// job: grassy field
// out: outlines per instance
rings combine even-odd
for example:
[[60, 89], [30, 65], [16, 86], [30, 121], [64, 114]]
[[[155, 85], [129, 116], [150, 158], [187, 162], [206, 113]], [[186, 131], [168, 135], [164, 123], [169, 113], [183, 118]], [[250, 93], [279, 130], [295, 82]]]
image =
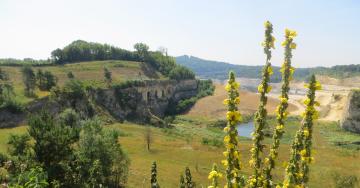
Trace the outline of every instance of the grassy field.
[[[175, 128], [171, 129], [163, 129], [151, 127], [153, 141], [151, 145], [151, 150], [147, 151], [145, 144], [144, 135], [146, 130], [146, 126], [129, 123], [118, 123], [106, 126], [107, 128], [118, 129], [123, 133], [119, 140], [122, 146], [129, 156], [131, 160], [130, 172], [128, 182], [128, 187], [149, 187], [150, 169], [152, 161], [157, 161], [158, 167], [158, 181], [162, 187], [177, 187], [180, 174], [187, 165], [190, 168], [194, 179], [199, 187], [208, 185], [207, 176], [213, 162], [219, 163], [223, 158], [222, 152], [225, 150], [222, 146], [217, 146], [205, 145], [201, 143], [202, 138], [208, 138], [222, 140], [223, 134], [220, 128], [209, 127], [210, 120], [202, 118], [200, 119], [187, 116], [178, 116], [175, 121]], [[314, 136], [314, 151], [315, 163], [311, 165], [311, 174], [310, 187], [335, 187], [334, 176], [345, 178], [350, 175], [360, 175], [360, 147], [357, 145], [339, 145], [338, 141], [345, 140], [349, 143], [360, 140], [360, 136], [340, 130], [335, 122], [319, 122], [315, 125]], [[289, 154], [289, 145], [295, 132], [298, 128], [299, 124], [299, 118], [290, 118], [287, 123], [286, 132], [282, 141], [283, 144], [280, 149], [279, 159], [275, 173], [275, 180], [282, 179], [284, 172], [284, 163], [288, 160]], [[241, 137], [239, 146], [244, 164], [243, 172], [248, 176], [251, 172], [248, 163], [250, 153], [251, 139]], [[26, 132], [26, 126], [22, 126], [16, 128], [0, 130], [0, 152], [7, 152], [7, 139], [10, 134], [20, 134]], [[266, 138], [265, 143], [271, 143], [270, 138]]]
[[[107, 61], [100, 61], [84, 62], [53, 66], [34, 67], [35, 72], [39, 69], [46, 70], [52, 72], [58, 79], [58, 85], [61, 86], [68, 80], [67, 73], [71, 71], [77, 79], [84, 81], [91, 82], [92, 85], [100, 87], [105, 87], [103, 67], [107, 67], [112, 73], [113, 83], [119, 83], [127, 80], [142, 79], [148, 79], [143, 70], [140, 62], [136, 62], [113, 60], [109, 60]], [[1, 66], [0, 68], [9, 74], [10, 81], [13, 85], [18, 99], [23, 102], [28, 102], [33, 99], [25, 97], [23, 93], [24, 87], [22, 79], [21, 67], [11, 66]], [[48, 92], [35, 91], [38, 97], [42, 97], [48, 95]], [[155, 73], [161, 78], [161, 74]]]

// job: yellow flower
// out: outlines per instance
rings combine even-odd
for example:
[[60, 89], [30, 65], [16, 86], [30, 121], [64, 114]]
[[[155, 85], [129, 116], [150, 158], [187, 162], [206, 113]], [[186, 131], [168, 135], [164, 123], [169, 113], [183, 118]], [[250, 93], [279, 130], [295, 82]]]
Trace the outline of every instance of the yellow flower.
[[224, 132], [228, 132], [230, 129], [227, 125], [224, 129]]
[[229, 152], [225, 151], [224, 153], [223, 151], [223, 154], [226, 158], [229, 154]]
[[228, 105], [230, 101], [229, 99], [225, 99], [223, 102], [224, 105]]
[[254, 166], [255, 163], [254, 160], [250, 160], [249, 163], [250, 166]]
[[231, 86], [232, 85], [228, 84], [225, 86], [225, 90], [229, 92], [231, 90]]
[[272, 90], [272, 86], [268, 85], [266, 93], [268, 93]]
[[302, 149], [300, 153], [301, 155], [302, 156], [306, 156], [307, 152], [305, 149], [303, 151]]
[[230, 121], [234, 121], [235, 123], [241, 121], [241, 115], [239, 111], [228, 111], [226, 115], [226, 118]]
[[282, 125], [277, 125], [276, 128], [276, 130], [280, 130], [279, 131], [283, 130], [284, 126]]
[[316, 80], [315, 86], [315, 90], [321, 90], [322, 88], [321, 84], [317, 81]]
[[294, 67], [290, 67], [290, 74], [293, 75], [295, 71], [295, 68]]
[[224, 138], [224, 142], [227, 143], [231, 142], [230, 141], [230, 136], [228, 135], [227, 134]]
[[288, 99], [284, 97], [280, 97], [281, 104], [282, 103], [287, 103], [288, 101]]
[[286, 40], [281, 43], [281, 44], [284, 48], [288, 43], [288, 41]]
[[261, 93], [263, 92], [263, 85], [261, 83], [258, 87], [258, 92]]
[[228, 161], [226, 160], [222, 160], [221, 162], [224, 166], [228, 166]]
[[303, 133], [305, 137], [309, 137], [309, 131], [308, 130], [304, 130]]
[[310, 101], [310, 99], [308, 98], [306, 98], [303, 103], [306, 105], [309, 105]]
[[267, 28], [271, 27], [272, 25], [269, 21], [265, 21], [267, 22], [264, 22], [264, 27]]
[[239, 104], [240, 102], [240, 97], [236, 97], [234, 101], [236, 103], [234, 104]]
[[296, 43], [291, 43], [290, 46], [291, 49], [296, 49], [297, 46]]
[[276, 40], [274, 36], [272, 36], [272, 39], [270, 45], [271, 48], [275, 49], [275, 42]]
[[271, 66], [268, 66], [267, 69], [268, 74], [271, 75], [273, 74], [273, 70]]
[[285, 36], [288, 38], [292, 39], [297, 36], [297, 32], [289, 29], [285, 29]]
[[241, 85], [237, 82], [235, 81], [231, 84], [233, 88], [233, 89], [237, 90], [240, 86]]

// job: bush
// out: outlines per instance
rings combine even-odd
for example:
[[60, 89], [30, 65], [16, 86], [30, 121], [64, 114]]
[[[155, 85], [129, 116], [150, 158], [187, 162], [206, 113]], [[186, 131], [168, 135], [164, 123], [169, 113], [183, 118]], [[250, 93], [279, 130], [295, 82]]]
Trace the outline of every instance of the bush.
[[14, 113], [19, 113], [24, 112], [25, 108], [24, 104], [14, 99], [8, 99], [10, 100], [6, 100], [1, 107], [1, 108], [6, 109], [11, 112]]
[[195, 78], [195, 74], [189, 69], [183, 66], [177, 65], [179, 66], [177, 66], [173, 69], [171, 70], [169, 74], [169, 78], [175, 80], [180, 80], [193, 79]]
[[213, 138], [202, 138], [202, 144], [204, 145], [208, 145], [218, 147], [222, 147], [223, 145], [223, 144], [222, 140], [217, 139]]

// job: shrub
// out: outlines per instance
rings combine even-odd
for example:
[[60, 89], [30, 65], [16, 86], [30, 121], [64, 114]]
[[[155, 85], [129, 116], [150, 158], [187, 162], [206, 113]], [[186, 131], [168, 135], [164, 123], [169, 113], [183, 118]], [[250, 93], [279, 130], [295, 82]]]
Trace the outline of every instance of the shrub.
[[175, 80], [180, 80], [193, 79], [195, 78], [195, 74], [189, 69], [183, 66], [177, 65], [179, 66], [177, 66], [171, 70], [169, 74], [169, 78]]
[[214, 138], [202, 138], [202, 141], [201, 141], [203, 145], [208, 145], [216, 147], [222, 147], [223, 145], [223, 144], [222, 140], [221, 140]]

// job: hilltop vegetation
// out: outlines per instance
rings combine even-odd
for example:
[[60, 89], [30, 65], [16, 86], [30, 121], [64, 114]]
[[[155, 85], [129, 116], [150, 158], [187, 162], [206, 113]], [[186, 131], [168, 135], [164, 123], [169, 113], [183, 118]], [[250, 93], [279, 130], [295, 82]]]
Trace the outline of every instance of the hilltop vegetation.
[[[232, 70], [240, 77], [249, 78], [259, 78], [261, 74], [262, 66], [258, 66], [238, 65], [222, 62], [207, 60], [192, 56], [183, 55], [176, 57], [176, 62], [181, 65], [187, 67], [196, 73], [199, 77], [206, 78], [211, 78], [216, 79], [225, 80], [229, 71]], [[298, 80], [303, 80], [308, 78], [312, 74], [326, 75], [331, 77], [338, 78], [345, 78], [355, 76], [360, 76], [360, 64], [355, 65], [338, 65], [328, 68], [324, 67], [306, 68], [297, 68], [294, 74], [294, 78]], [[274, 66], [274, 74], [271, 79], [272, 82], [278, 82], [281, 80], [280, 67]]]

